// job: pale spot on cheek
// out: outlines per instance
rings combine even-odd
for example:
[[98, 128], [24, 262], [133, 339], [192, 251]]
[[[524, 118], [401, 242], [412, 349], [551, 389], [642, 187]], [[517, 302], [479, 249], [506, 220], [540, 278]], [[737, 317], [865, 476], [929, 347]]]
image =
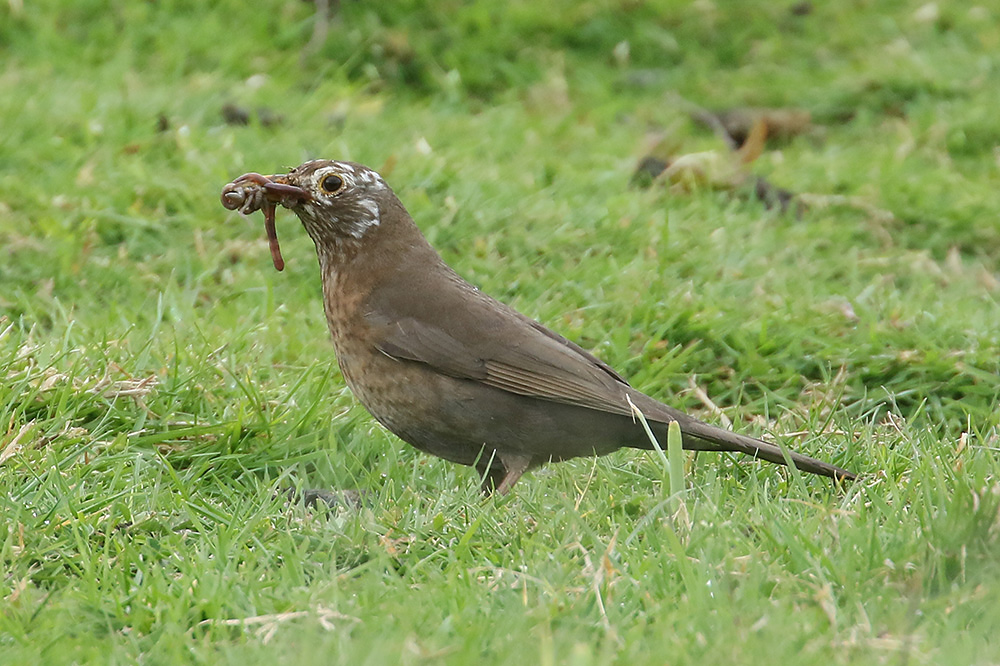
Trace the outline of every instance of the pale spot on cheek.
[[378, 205], [376, 201], [370, 199], [366, 199], [359, 202], [359, 205], [367, 211], [369, 217], [366, 226], [377, 226], [380, 222], [380, 213]]

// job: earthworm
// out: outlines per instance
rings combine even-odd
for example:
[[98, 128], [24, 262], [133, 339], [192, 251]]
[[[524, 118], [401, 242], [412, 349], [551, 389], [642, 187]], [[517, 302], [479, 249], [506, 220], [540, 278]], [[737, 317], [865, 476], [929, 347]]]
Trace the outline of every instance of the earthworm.
[[284, 269], [284, 261], [281, 255], [275, 224], [276, 203], [269, 198], [268, 194], [278, 197], [290, 195], [301, 197], [304, 193], [302, 189], [294, 186], [272, 181], [269, 177], [251, 172], [239, 177], [224, 187], [221, 194], [221, 201], [224, 207], [230, 210], [238, 210], [246, 216], [262, 209], [264, 216], [266, 233], [273, 264], [278, 272]]
[[284, 261], [281, 255], [275, 224], [275, 204], [271, 202], [266, 202], [263, 208], [265, 223], [265, 228], [272, 260], [274, 266], [277, 271], [283, 271], [284, 265]]

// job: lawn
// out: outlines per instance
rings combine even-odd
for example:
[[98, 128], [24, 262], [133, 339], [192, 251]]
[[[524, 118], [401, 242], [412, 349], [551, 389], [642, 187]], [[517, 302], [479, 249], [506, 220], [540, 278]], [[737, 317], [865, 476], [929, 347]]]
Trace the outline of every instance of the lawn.
[[[1000, 68], [1000, 12], [988, 3], [662, 1], [343, 2], [317, 27], [317, 5], [297, 0], [241, 2], [6, 1], [0, 11], [0, 664], [714, 664], [997, 664], [1000, 660]], [[779, 441], [861, 475], [845, 487], [734, 456], [687, 453], [679, 506], [658, 455], [629, 450], [550, 466], [526, 475], [509, 496], [482, 499], [474, 471], [420, 454], [375, 424], [343, 384], [327, 334], [313, 245], [291, 212], [277, 211], [286, 271], [272, 269], [260, 217], [244, 218], [219, 204], [221, 186], [247, 170], [271, 174], [317, 156], [355, 160], [379, 169], [447, 262], [476, 285], [595, 352], [645, 392], [711, 422]], [[692, 109], [795, 108], [811, 113], [804, 133], [768, 139], [761, 155], [742, 163]], [[785, 210], [764, 205], [746, 182], [637, 183], [636, 166], [651, 153], [718, 162], [741, 178], [750, 173], [801, 197]], [[361, 489], [362, 506], [319, 510], [288, 499], [289, 488]]]

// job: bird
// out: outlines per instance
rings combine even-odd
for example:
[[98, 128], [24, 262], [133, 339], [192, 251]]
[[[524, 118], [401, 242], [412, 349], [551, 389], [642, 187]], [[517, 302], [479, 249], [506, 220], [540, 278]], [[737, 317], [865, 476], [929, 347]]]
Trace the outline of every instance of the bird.
[[[341, 375], [356, 398], [379, 423], [418, 450], [477, 470], [483, 493], [508, 494], [526, 471], [551, 462], [607, 454], [624, 447], [649, 450], [665, 446], [669, 423], [679, 424], [684, 450], [736, 452], [843, 482], [857, 477], [846, 469], [704, 422], [636, 390], [616, 370], [584, 348], [474, 287], [446, 264], [417, 227], [407, 209], [379, 173], [357, 162], [313, 159], [278, 175], [244, 174], [224, 187], [221, 196], [224, 207], [247, 214], [262, 210], [275, 268], [284, 268], [275, 230], [275, 209], [279, 205], [295, 213], [316, 246], [325, 313]], [[642, 414], [657, 441], [653, 444], [636, 413]]]

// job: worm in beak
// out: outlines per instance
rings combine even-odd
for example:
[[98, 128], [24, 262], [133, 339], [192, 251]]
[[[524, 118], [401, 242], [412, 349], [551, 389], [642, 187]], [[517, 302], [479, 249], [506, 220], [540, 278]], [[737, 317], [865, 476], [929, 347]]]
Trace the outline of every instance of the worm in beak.
[[238, 210], [242, 213], [248, 215], [258, 210], [263, 210], [265, 221], [265, 229], [274, 267], [281, 272], [284, 267], [275, 227], [275, 209], [277, 204], [290, 204], [295, 201], [305, 201], [309, 199], [308, 193], [299, 187], [283, 182], [287, 177], [283, 175], [266, 176], [251, 172], [239, 177], [224, 187], [221, 194], [221, 200], [224, 207], [230, 210]]

